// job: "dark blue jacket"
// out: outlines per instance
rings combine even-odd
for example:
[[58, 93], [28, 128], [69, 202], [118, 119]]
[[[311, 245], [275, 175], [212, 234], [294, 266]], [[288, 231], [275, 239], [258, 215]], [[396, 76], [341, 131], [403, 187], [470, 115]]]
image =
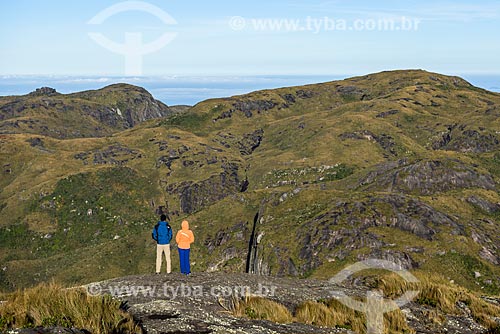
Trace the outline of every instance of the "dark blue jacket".
[[156, 242], [160, 245], [165, 245], [169, 244], [172, 238], [173, 232], [172, 234], [172, 229], [168, 223], [169, 222], [161, 221], [157, 223], [157, 224], [153, 229], [153, 238], [158, 241]]

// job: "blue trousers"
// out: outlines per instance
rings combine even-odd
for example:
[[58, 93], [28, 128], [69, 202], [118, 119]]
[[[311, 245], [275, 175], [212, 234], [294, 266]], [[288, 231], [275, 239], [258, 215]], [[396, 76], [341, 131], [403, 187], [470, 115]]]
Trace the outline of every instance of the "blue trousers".
[[191, 273], [190, 268], [190, 249], [184, 249], [178, 248], [180, 261], [180, 269], [182, 274], [189, 274]]

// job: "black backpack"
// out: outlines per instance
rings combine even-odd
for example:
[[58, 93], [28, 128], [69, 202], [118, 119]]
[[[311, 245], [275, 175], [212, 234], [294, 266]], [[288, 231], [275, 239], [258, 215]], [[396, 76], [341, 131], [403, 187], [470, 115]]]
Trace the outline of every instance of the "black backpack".
[[[156, 241], [157, 243], [158, 241], [158, 233], [159, 223], [157, 223], [154, 228], [154, 229], [156, 233], [155, 233], [153, 231], [152, 234], [152, 239]], [[156, 238], [155, 235], [155, 234], [156, 234]]]
[[[159, 234], [158, 233], [159, 223], [157, 223], [154, 228], [154, 229], [156, 233], [154, 233], [153, 231], [152, 234], [152, 239], [158, 242], [158, 238]], [[170, 233], [170, 238], [169, 242], [171, 241], [172, 237], [172, 232], [171, 227], [167, 221], [167, 232]], [[156, 238], [155, 239], [155, 234], [156, 234]]]

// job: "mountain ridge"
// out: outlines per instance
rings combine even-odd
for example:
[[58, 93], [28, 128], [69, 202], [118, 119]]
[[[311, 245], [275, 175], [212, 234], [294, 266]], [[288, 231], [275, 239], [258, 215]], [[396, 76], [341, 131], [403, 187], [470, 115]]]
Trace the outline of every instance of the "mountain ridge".
[[[327, 277], [349, 263], [375, 256], [396, 262], [416, 272], [435, 272], [468, 288], [498, 294], [500, 285], [498, 228], [500, 195], [498, 189], [500, 153], [498, 140], [500, 95], [476, 88], [461, 79], [423, 71], [395, 71], [320, 84], [259, 91], [239, 96], [204, 101], [183, 112], [145, 121], [108, 136], [65, 139], [42, 132], [0, 134], [0, 163], [2, 174], [0, 200], [0, 239], [4, 246], [0, 251], [5, 270], [0, 272], [0, 280], [6, 289], [34, 284], [29, 278], [18, 273], [23, 270], [42, 282], [54, 277], [66, 283], [83, 283], [133, 273], [149, 272], [153, 264], [149, 229], [159, 213], [169, 213], [174, 223], [186, 218], [191, 221], [200, 242], [193, 253], [194, 270], [240, 272], [245, 270], [249, 257], [256, 273], [276, 276]], [[104, 91], [118, 97], [120, 85]], [[249, 241], [259, 239], [253, 253], [249, 254]], [[94, 99], [106, 100], [106, 94]]]
[[127, 84], [113, 84], [100, 89], [68, 94], [59, 94], [55, 89], [47, 87], [40, 88], [26, 95], [0, 97], [0, 133], [27, 133], [40, 134], [61, 139], [68, 138], [97, 137], [110, 135], [117, 132], [134, 126], [149, 119], [164, 117], [174, 112], [170, 108], [161, 102], [154, 99], [151, 94], [143, 88]]

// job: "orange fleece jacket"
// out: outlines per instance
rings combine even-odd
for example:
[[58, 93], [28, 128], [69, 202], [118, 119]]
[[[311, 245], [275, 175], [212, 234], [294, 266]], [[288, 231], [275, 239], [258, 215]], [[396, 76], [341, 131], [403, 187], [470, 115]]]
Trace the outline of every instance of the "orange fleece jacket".
[[189, 225], [188, 221], [183, 221], [182, 224], [182, 230], [179, 230], [176, 235], [176, 241], [179, 248], [184, 249], [190, 249], [190, 244], [194, 242], [194, 236], [193, 232], [189, 229]]

